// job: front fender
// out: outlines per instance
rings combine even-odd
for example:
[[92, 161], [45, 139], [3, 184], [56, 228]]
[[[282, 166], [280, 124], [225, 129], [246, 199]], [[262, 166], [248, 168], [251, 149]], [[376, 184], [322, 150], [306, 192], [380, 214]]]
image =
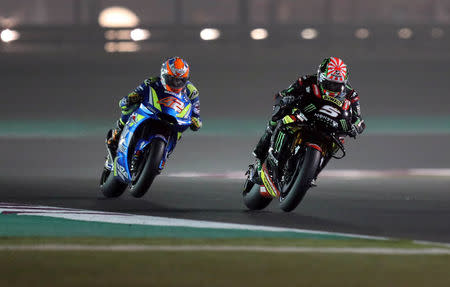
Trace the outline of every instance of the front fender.
[[163, 168], [166, 160], [167, 159], [168, 149], [167, 147], [169, 146], [168, 140], [162, 135], [158, 134], [155, 134], [146, 139], [140, 139], [136, 145], [134, 153], [145, 150], [146, 147], [150, 144], [157, 138], [161, 139], [166, 145], [162, 159], [159, 165], [159, 168], [160, 172]]
[[135, 153], [138, 151], [142, 151], [151, 143], [153, 139], [158, 138], [159, 138], [165, 142], [167, 146], [168, 142], [167, 140], [163, 135], [157, 134], [155, 135], [153, 135], [146, 139], [140, 139], [137, 143], [134, 151]]
[[139, 126], [149, 119], [158, 119], [158, 116], [149, 110], [147, 109], [142, 109], [142, 104], [141, 107], [138, 109], [131, 115], [124, 128], [121, 135], [118, 146], [116, 160], [115, 158], [113, 168], [114, 176], [118, 179], [125, 183], [131, 183], [131, 174], [129, 168], [128, 155], [130, 151], [130, 143], [133, 137], [135, 132]]

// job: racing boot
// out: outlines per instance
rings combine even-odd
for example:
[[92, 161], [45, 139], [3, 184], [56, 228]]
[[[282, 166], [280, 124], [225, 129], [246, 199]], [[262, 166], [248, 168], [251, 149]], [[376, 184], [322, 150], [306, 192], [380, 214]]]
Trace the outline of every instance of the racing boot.
[[248, 179], [252, 182], [259, 185], [263, 185], [262, 181], [260, 177], [261, 165], [260, 161], [257, 159], [256, 158], [256, 163], [254, 164], [249, 165], [248, 169], [245, 175], [247, 175]]
[[265, 160], [267, 156], [270, 145], [271, 135], [272, 137], [274, 126], [275, 128], [276, 123], [270, 121], [264, 133], [260, 139], [252, 153], [255, 158], [255, 164], [250, 165], [247, 173], [251, 181], [262, 186], [262, 182], [260, 177], [260, 173], [262, 166], [262, 164]]
[[110, 131], [108, 134], [107, 143], [106, 141], [109, 150], [110, 150], [114, 158], [118, 147], [118, 143], [124, 126], [121, 122], [120, 119], [117, 123], [117, 127], [114, 129], [110, 130]]
[[273, 133], [273, 128], [270, 122], [264, 133], [257, 144], [254, 150], [253, 149], [253, 154], [257, 160], [261, 163], [265, 160], [268, 154], [268, 149], [269, 151], [271, 137]]

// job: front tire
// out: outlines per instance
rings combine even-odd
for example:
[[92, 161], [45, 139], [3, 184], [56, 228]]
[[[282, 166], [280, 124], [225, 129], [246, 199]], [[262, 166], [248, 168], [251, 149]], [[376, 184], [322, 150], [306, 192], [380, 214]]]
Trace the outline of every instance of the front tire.
[[288, 191], [286, 197], [280, 196], [280, 207], [284, 212], [289, 212], [296, 208], [300, 202], [301, 202], [307, 191], [311, 186], [311, 182], [314, 178], [322, 157], [321, 152], [311, 147], [307, 147], [304, 156], [304, 160], [298, 164], [294, 173], [294, 182]]
[[273, 198], [271, 197], [263, 197], [260, 193], [260, 187], [259, 185], [252, 182], [248, 179], [246, 179], [246, 181], [244, 185], [243, 196], [243, 200], [245, 205], [251, 210], [259, 210], [263, 209], [269, 205]]
[[127, 187], [127, 184], [124, 183], [114, 177], [113, 173], [109, 170], [105, 168], [104, 169], [101, 176], [100, 183], [100, 188], [104, 196], [108, 198], [113, 198], [121, 196]]
[[131, 195], [137, 198], [141, 197], [147, 192], [156, 176], [160, 173], [159, 167], [165, 151], [166, 144], [163, 140], [159, 138], [155, 138], [151, 143], [148, 149], [147, 156], [144, 158], [145, 164], [141, 172], [139, 177], [135, 183], [130, 187]]

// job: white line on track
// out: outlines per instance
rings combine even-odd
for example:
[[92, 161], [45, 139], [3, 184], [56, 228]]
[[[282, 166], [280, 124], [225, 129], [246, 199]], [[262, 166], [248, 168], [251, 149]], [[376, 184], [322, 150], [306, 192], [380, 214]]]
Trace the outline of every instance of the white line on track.
[[[332, 232], [303, 229], [241, 224], [207, 221], [183, 219], [149, 216], [110, 212], [77, 209], [60, 207], [40, 206], [36, 206], [24, 204], [8, 203], [0, 202], [0, 215], [7, 214], [27, 215], [49, 217], [83, 221], [141, 225], [154, 226], [169, 226], [178, 227], [205, 228], [255, 231], [278, 232], [287, 232], [323, 235], [342, 236], [350, 239], [389, 240], [390, 238], [378, 236], [372, 236], [357, 234]], [[414, 243], [426, 245], [435, 245], [450, 249], [450, 244], [437, 242], [423, 241], [413, 241]]]
[[363, 254], [386, 255], [450, 255], [450, 249], [436, 248], [417, 249], [395, 248], [360, 248], [344, 247], [340, 248], [330, 247], [281, 247], [259, 246], [210, 246], [206, 245], [202, 246], [190, 245], [175, 246], [161, 245], [77, 245], [55, 244], [47, 244], [45, 245], [0, 245], [0, 251], [6, 251], [10, 250], [19, 251], [173, 251], [171, 252], [188, 251], [229, 252], [253, 252], [276, 253], [317, 253], [340, 254]]
[[223, 229], [253, 231], [278, 232], [289, 232], [301, 234], [337, 236], [342, 237], [358, 239], [389, 240], [385, 237], [371, 236], [356, 234], [332, 232], [302, 229], [254, 225], [229, 223], [208, 221], [199, 220], [181, 219], [162, 217], [117, 213], [87, 210], [82, 210], [67, 208], [60, 208], [56, 210], [52, 207], [42, 206], [20, 205], [0, 202], [0, 214], [16, 214], [26, 216], [40, 216], [94, 222], [114, 223], [123, 224], [131, 224], [153, 226], [160, 226], [181, 227], [198, 228]]

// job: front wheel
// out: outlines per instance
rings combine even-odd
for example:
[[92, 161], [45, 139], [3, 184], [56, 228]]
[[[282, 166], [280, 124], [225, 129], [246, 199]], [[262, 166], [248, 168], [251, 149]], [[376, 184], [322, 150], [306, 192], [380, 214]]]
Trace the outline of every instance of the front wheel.
[[259, 210], [263, 209], [269, 205], [273, 198], [271, 197], [265, 197], [261, 195], [260, 191], [260, 187], [259, 185], [254, 183], [248, 179], [246, 179], [243, 190], [243, 200], [245, 205], [251, 210]]
[[159, 167], [164, 155], [166, 144], [163, 140], [159, 138], [155, 138], [151, 143], [146, 153], [145, 152], [146, 156], [143, 158], [144, 164], [135, 183], [131, 185], [130, 189], [132, 196], [139, 198], [143, 196], [147, 192], [156, 176], [160, 173]]
[[279, 197], [280, 203], [280, 207], [284, 212], [289, 212], [296, 208], [303, 198], [310, 187], [311, 183], [315, 176], [320, 163], [321, 157], [322, 157], [321, 152], [311, 147], [307, 147], [304, 156], [303, 161], [299, 161], [293, 176], [292, 178], [293, 184], [288, 184], [289, 190], [283, 190], [283, 195]]
[[108, 198], [113, 198], [118, 197], [123, 194], [123, 193], [127, 187], [127, 184], [122, 182], [116, 178], [114, 176], [112, 172], [108, 169], [104, 168], [104, 169], [101, 176], [100, 183], [100, 188], [104, 196]]

